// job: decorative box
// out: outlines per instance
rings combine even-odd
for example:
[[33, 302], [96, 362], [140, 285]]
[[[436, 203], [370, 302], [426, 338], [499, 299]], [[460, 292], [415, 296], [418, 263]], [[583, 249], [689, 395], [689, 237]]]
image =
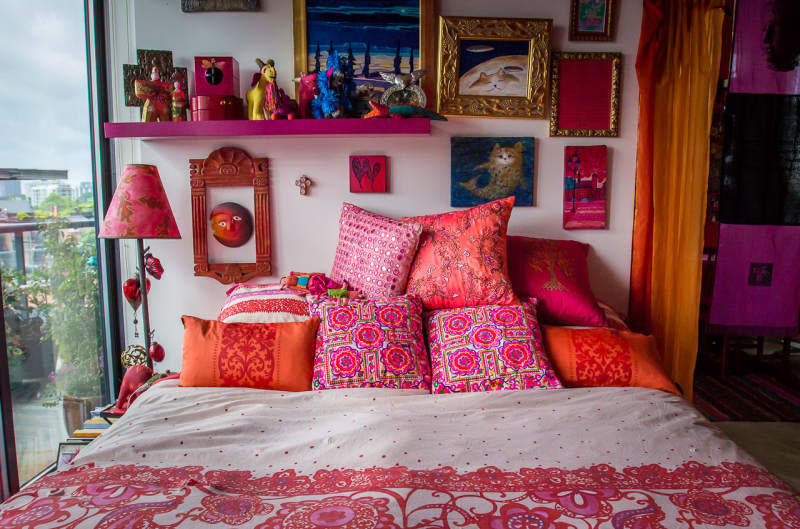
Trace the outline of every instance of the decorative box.
[[195, 96], [191, 98], [191, 121], [235, 120], [239, 120], [244, 119], [243, 102], [241, 98], [230, 96]]
[[222, 57], [200, 56], [194, 58], [194, 83], [196, 96], [229, 96], [240, 97], [239, 72], [238, 62], [232, 57]]

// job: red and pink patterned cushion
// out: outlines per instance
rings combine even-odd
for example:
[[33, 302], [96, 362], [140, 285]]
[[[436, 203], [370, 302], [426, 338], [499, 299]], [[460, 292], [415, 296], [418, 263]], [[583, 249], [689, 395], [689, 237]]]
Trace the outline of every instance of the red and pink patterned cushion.
[[422, 332], [422, 308], [419, 301], [411, 297], [401, 296], [383, 300], [347, 299], [309, 296], [310, 313], [321, 318], [316, 343], [312, 389], [317, 390], [343, 388], [376, 387], [403, 389], [415, 388], [430, 389], [430, 366]]
[[535, 302], [519, 305], [489, 305], [477, 307], [432, 311], [426, 315], [426, 328], [428, 336], [433, 376], [432, 393], [550, 388], [563, 388], [551, 367], [544, 351], [540, 327], [537, 321]]
[[604, 312], [600, 307], [591, 289], [589, 281], [587, 260], [589, 245], [577, 241], [565, 240], [555, 240], [517, 236], [507, 236], [509, 269], [512, 285], [517, 295], [524, 299], [532, 297], [538, 300], [537, 308], [541, 319], [544, 323], [555, 325], [603, 327], [607, 325]]
[[241, 283], [234, 286], [227, 291], [228, 296], [216, 320], [224, 323], [275, 323], [304, 321], [308, 319], [308, 305], [305, 299], [305, 293], [291, 288], [282, 288], [280, 284], [261, 284]]
[[419, 297], [427, 310], [464, 307], [493, 304], [505, 305], [519, 303], [511, 287], [508, 271], [506, 249], [506, 229], [515, 200], [513, 196], [476, 206], [467, 210], [403, 219], [422, 223], [423, 227], [420, 244], [409, 275], [407, 293]]
[[381, 299], [401, 295], [405, 292], [406, 284], [410, 267], [415, 255], [422, 227], [419, 223], [399, 221], [370, 212], [348, 203], [344, 203], [341, 210], [339, 239], [331, 274], [332, 279], [347, 281], [351, 289], [359, 290], [366, 298]]

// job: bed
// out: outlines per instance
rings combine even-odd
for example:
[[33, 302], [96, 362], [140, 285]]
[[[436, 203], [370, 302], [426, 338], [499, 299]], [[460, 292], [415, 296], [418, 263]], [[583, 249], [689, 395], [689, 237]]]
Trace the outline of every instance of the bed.
[[155, 385], [137, 399], [125, 416], [81, 452], [69, 468], [35, 482], [0, 506], [0, 527], [128, 528], [255, 527], [262, 529], [326, 527], [347, 528], [586, 528], [598, 527], [633, 528], [723, 526], [800, 528], [800, 498], [795, 490], [756, 463], [677, 395], [644, 388], [592, 388], [432, 395], [420, 390], [350, 389], [291, 393], [238, 388], [185, 388], [170, 380]]

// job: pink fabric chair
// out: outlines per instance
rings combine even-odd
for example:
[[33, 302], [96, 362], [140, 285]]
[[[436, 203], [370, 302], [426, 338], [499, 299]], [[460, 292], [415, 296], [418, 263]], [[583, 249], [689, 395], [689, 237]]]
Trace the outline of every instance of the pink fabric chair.
[[800, 318], [800, 274], [797, 267], [800, 262], [800, 226], [776, 226], [721, 224], [720, 228], [711, 304], [706, 333], [723, 336], [722, 368], [723, 374], [727, 371], [728, 337], [754, 336], [759, 338], [759, 356], [763, 351], [763, 337], [784, 337], [784, 360], [788, 365], [791, 337], [798, 334], [798, 322]]

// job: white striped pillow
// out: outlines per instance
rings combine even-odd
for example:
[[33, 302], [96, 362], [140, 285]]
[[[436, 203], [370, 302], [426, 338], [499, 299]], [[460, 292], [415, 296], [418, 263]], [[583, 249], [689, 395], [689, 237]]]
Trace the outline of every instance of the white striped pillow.
[[281, 284], [253, 284], [244, 283], [236, 285], [227, 291], [228, 297], [221, 310], [217, 320], [224, 323], [266, 323], [297, 322], [307, 320], [309, 316], [308, 305], [303, 292], [290, 288], [281, 288]]

